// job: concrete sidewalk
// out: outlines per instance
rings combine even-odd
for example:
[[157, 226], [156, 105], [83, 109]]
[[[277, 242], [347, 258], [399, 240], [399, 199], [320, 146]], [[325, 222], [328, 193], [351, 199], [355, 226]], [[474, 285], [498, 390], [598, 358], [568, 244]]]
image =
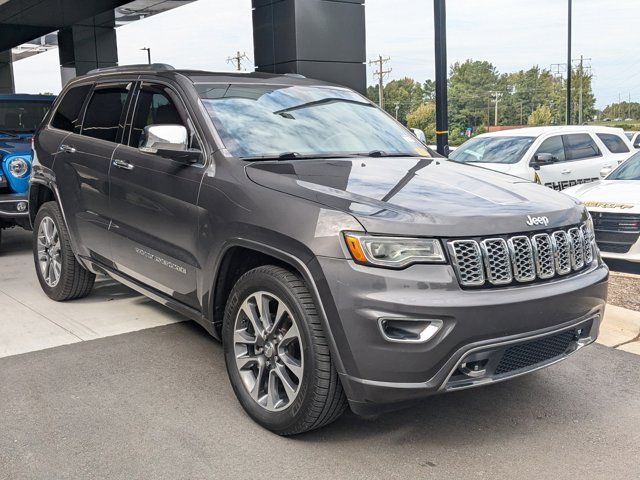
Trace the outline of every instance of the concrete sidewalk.
[[0, 357], [4, 357], [94, 339], [165, 325], [186, 320], [182, 316], [107, 278], [99, 278], [90, 297], [78, 301], [59, 303], [50, 300], [43, 292], [36, 277], [31, 250], [31, 234], [22, 230], [10, 230], [3, 233], [3, 242], [0, 254]]
[[603, 345], [636, 354], [640, 355], [640, 312], [630, 310], [612, 305], [608, 305], [606, 311], [598, 342]]

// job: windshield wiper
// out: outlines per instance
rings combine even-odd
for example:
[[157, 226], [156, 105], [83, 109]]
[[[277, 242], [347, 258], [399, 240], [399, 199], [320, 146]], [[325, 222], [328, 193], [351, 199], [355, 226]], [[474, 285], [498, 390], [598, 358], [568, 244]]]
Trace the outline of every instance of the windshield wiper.
[[373, 150], [367, 153], [359, 154], [357, 156], [366, 156], [375, 158], [386, 157], [423, 157], [423, 155], [419, 155], [415, 153], [401, 153], [397, 152], [389, 153], [385, 151], [381, 150]]
[[241, 160], [252, 161], [294, 160], [309, 159], [333, 159], [348, 158], [355, 155], [349, 154], [301, 154], [297, 152], [284, 152], [284, 153], [277, 155], [251, 156], [240, 157]]

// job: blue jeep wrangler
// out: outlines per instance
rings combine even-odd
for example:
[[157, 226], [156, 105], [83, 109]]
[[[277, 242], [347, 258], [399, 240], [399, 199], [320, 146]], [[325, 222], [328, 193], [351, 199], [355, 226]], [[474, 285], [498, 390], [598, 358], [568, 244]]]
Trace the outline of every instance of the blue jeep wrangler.
[[0, 95], [0, 242], [3, 229], [18, 226], [29, 228], [28, 205], [28, 183], [31, 170], [32, 153], [31, 142], [34, 133], [55, 99], [55, 96], [15, 94], [11, 95]]

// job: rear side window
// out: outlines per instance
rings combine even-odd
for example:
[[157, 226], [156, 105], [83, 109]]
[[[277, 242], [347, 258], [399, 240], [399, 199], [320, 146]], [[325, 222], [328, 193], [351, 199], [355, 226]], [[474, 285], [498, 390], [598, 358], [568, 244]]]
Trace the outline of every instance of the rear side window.
[[600, 151], [592, 137], [588, 134], [571, 134], [562, 136], [564, 140], [566, 160], [576, 160], [600, 156], [601, 155]]
[[631, 152], [627, 146], [621, 138], [615, 134], [597, 133], [597, 135], [611, 153], [626, 153]]
[[117, 142], [119, 135], [123, 128], [121, 120], [123, 120], [123, 113], [129, 91], [127, 85], [118, 86], [96, 87], [86, 110], [84, 117], [82, 128], [82, 135], [113, 142]]
[[181, 125], [186, 126], [172, 98], [169, 89], [162, 86], [150, 85], [144, 85], [138, 95], [135, 115], [133, 120], [129, 145], [138, 148], [144, 127], [151, 125]]
[[536, 154], [543, 153], [550, 154], [554, 157], [560, 162], [565, 161], [565, 153], [562, 138], [559, 134], [548, 138], [544, 140], [536, 152]]
[[50, 125], [54, 128], [76, 133], [80, 133], [80, 125], [79, 118], [84, 101], [91, 87], [90, 85], [81, 85], [70, 89], [61, 101]]

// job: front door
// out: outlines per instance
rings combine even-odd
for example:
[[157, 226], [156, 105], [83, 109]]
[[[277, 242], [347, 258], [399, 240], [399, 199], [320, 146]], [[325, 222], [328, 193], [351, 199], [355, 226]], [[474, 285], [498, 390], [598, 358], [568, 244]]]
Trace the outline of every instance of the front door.
[[170, 124], [189, 125], [186, 112], [176, 92], [166, 86], [142, 83], [138, 94], [131, 124], [122, 145], [118, 146], [113, 157], [110, 178], [110, 203], [112, 222], [110, 229], [114, 260], [118, 269], [123, 273], [157, 290], [194, 307], [198, 306], [196, 291], [196, 276], [200, 267], [194, 254], [196, 246], [198, 225], [198, 213], [197, 200], [204, 169], [202, 164], [188, 164], [139, 150], [138, 146], [144, 126]]

